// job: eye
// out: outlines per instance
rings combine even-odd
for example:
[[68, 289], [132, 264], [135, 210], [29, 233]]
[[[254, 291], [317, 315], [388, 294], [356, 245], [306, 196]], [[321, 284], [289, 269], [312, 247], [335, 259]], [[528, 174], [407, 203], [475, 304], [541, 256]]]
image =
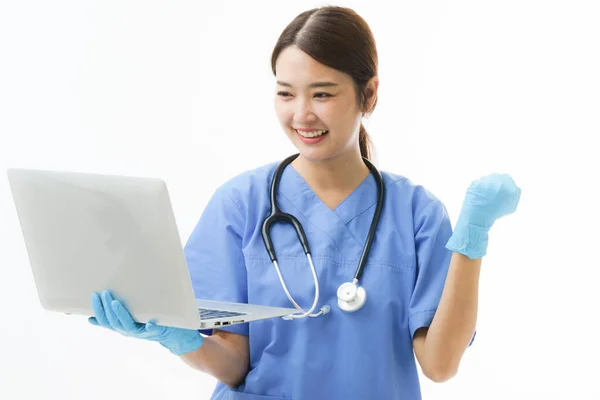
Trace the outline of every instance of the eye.
[[292, 95], [288, 92], [282, 91], [278, 91], [280, 92], [277, 92], [277, 95], [281, 97], [289, 97]]
[[322, 98], [320, 99], [332, 97], [332, 95], [324, 92], [318, 92], [320, 93], [316, 93], [315, 96], [317, 98]]

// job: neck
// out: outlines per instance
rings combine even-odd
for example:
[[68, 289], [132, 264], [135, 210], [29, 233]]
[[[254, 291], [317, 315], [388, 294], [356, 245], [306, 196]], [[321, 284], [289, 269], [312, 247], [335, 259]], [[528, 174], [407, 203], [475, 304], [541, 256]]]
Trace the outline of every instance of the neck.
[[318, 161], [308, 160], [301, 155], [291, 163], [296, 170], [306, 181], [310, 186], [318, 190], [339, 191], [353, 190], [367, 177], [370, 171], [362, 158], [359, 151], [351, 151], [326, 160]]

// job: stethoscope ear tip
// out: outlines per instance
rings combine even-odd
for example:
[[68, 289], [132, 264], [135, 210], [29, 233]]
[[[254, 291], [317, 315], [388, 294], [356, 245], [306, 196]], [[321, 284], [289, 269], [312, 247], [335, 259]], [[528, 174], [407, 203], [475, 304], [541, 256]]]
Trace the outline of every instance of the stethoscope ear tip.
[[322, 315], [324, 315], [330, 312], [331, 309], [329, 305], [324, 305], [321, 309]]

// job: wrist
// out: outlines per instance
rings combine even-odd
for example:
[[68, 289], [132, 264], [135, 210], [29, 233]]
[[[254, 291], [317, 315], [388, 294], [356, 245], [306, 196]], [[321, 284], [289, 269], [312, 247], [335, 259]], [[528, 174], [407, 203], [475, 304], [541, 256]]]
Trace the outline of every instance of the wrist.
[[488, 236], [489, 228], [471, 224], [463, 223], [461, 222], [457, 223], [454, 231], [447, 243], [446, 248], [454, 252], [462, 254], [471, 259], [476, 259], [485, 256], [487, 252], [488, 242]]
[[190, 330], [183, 335], [173, 338], [172, 338], [159, 342], [162, 346], [166, 348], [174, 354], [178, 356], [191, 352], [198, 350], [204, 343], [204, 339], [201, 335], [199, 331], [195, 330]]

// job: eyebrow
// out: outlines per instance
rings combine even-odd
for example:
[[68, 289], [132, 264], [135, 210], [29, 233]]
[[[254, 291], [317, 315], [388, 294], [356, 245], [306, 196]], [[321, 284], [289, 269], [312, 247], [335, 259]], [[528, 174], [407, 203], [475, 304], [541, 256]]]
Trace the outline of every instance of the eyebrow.
[[[315, 82], [309, 85], [310, 88], [327, 87], [331, 87], [338, 86], [338, 84], [333, 82]], [[287, 87], [291, 87], [293, 86], [289, 83], [281, 81], [277, 81], [277, 84], [281, 86]]]

